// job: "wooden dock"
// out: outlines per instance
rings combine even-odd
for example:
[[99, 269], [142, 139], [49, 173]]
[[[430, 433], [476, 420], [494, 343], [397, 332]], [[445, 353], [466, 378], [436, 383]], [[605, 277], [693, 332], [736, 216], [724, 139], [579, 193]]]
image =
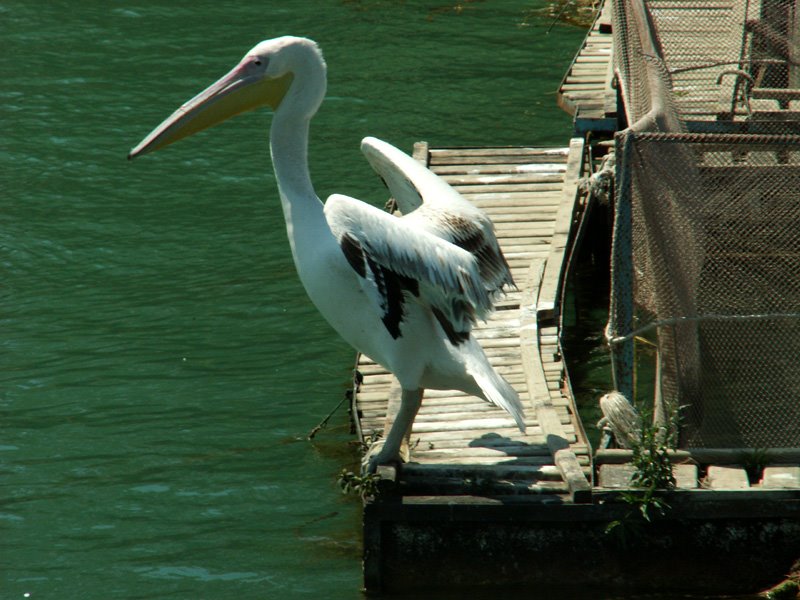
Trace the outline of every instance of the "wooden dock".
[[[514, 386], [526, 406], [527, 434], [520, 433], [511, 417], [500, 408], [462, 392], [427, 390], [412, 430], [409, 459], [397, 475], [397, 485], [404, 495], [465, 495], [478, 487], [495, 495], [546, 494], [570, 494], [572, 498], [589, 496], [591, 473], [588, 443], [566, 380], [560, 351], [557, 308], [561, 290], [564, 258], [576, 213], [580, 208], [577, 181], [582, 171], [583, 140], [575, 138], [567, 148], [472, 148], [430, 149], [419, 143], [414, 153], [463, 195], [486, 212], [495, 224], [497, 236], [519, 289], [506, 294], [489, 320], [473, 330], [493, 366]], [[354, 396], [354, 410], [361, 439], [368, 442], [381, 434], [392, 421], [399, 402], [399, 383], [388, 373], [365, 356], [359, 356], [357, 367], [361, 382]]]
[[[800, 505], [797, 487], [800, 473], [791, 455], [792, 467], [765, 468], [759, 491], [748, 489], [743, 468], [711, 456], [714, 465], [700, 473], [693, 454], [675, 455], [677, 489], [662, 497], [671, 509], [644, 525], [637, 506], [626, 501], [631, 493], [630, 450], [606, 450], [594, 457], [598, 477], [593, 476], [592, 457], [576, 410], [559, 345], [559, 309], [565, 262], [584, 203], [576, 185], [584, 162], [584, 141], [575, 138], [567, 148], [503, 148], [431, 149], [420, 143], [415, 154], [468, 198], [485, 209], [492, 218], [520, 291], [510, 292], [491, 319], [475, 331], [491, 362], [515, 386], [527, 405], [528, 434], [520, 435], [509, 415], [478, 399], [451, 392], [427, 392], [413, 429], [409, 461], [398, 468], [380, 468], [379, 493], [363, 504], [363, 577], [367, 592], [450, 593], [476, 588], [541, 597], [575, 597], [614, 590], [641, 593], [684, 592], [718, 594], [760, 590], [781, 580], [800, 554]], [[354, 394], [352, 410], [361, 439], [367, 443], [390, 422], [399, 391], [391, 375], [364, 357], [358, 357], [359, 384]], [[620, 523], [614, 534], [607, 533], [611, 522]]]
[[[800, 449], [731, 450], [697, 449], [672, 451], [676, 489], [658, 493], [671, 509], [645, 522], [634, 500], [632, 450], [601, 448], [592, 454], [576, 409], [560, 345], [562, 291], [575, 238], [580, 237], [589, 202], [577, 185], [609, 146], [598, 143], [626, 124], [615, 83], [610, 1], [606, 2], [559, 87], [558, 104], [575, 117], [573, 140], [564, 148], [433, 148], [417, 143], [414, 155], [490, 215], [519, 290], [508, 293], [490, 319], [474, 331], [494, 367], [516, 388], [526, 405], [527, 434], [521, 435], [505, 412], [477, 398], [454, 392], [427, 391], [413, 428], [407, 463], [380, 469], [379, 493], [364, 503], [364, 585], [369, 592], [457, 591], [478, 588], [521, 591], [527, 597], [569, 597], [607, 594], [609, 590], [634, 593], [738, 594], [757, 591], [782, 580], [800, 554]], [[399, 402], [399, 387], [387, 371], [360, 355], [351, 409], [359, 439], [368, 444], [387, 429]], [[681, 93], [679, 106], [690, 127], [706, 116], [705, 129], [730, 96], [726, 91], [716, 98]], [[667, 44], [668, 53], [692, 37], [693, 26], [679, 18]], [[654, 0], [650, 4], [664, 16], [680, 16], [690, 8], [685, 2]], [[708, 68], [674, 73], [678, 88], [714, 72]], [[710, 0], [703, 14], [737, 8], [736, 0]], [[753, 465], [768, 455], [770, 465]], [[614, 522], [619, 524], [612, 536], [607, 527]]]
[[558, 106], [574, 117], [574, 135], [582, 135], [591, 131], [613, 132], [617, 130], [617, 91], [614, 84], [613, 44], [611, 10], [611, 2], [605, 2], [603, 6], [561, 82], [557, 94]]

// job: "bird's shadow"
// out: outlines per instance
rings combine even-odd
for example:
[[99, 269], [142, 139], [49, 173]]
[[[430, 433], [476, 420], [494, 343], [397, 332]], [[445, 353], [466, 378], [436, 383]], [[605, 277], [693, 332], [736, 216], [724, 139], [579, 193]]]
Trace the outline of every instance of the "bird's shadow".
[[550, 454], [547, 444], [532, 444], [492, 432], [483, 434], [482, 436], [471, 441], [468, 446], [472, 448], [484, 448], [494, 450], [505, 454], [510, 457], [514, 457], [515, 460], [501, 463], [505, 465], [522, 464], [530, 466], [530, 462], [524, 460], [526, 457]]

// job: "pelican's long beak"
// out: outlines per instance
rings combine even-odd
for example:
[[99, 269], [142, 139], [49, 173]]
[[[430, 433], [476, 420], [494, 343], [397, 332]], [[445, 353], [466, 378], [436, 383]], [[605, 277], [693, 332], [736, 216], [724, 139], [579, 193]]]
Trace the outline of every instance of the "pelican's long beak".
[[269, 105], [274, 109], [280, 104], [292, 81], [292, 75], [288, 74], [277, 78], [266, 78], [254, 65], [252, 57], [247, 57], [227, 74], [196, 96], [184, 104], [140, 142], [128, 155], [129, 159], [157, 150], [174, 142], [217, 124], [229, 118], [260, 106]]

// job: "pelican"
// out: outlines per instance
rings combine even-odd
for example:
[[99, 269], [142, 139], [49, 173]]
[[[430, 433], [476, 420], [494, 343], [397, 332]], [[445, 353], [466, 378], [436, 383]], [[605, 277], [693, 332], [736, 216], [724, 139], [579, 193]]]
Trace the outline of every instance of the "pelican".
[[230, 72], [176, 110], [128, 154], [130, 159], [156, 150], [253, 108], [269, 106], [274, 113], [268, 138], [294, 264], [309, 297], [326, 320], [348, 343], [395, 375], [402, 389], [400, 409], [379, 451], [367, 459], [366, 470], [373, 473], [378, 465], [399, 461], [402, 442], [410, 432], [426, 388], [459, 390], [482, 398], [510, 412], [522, 432], [526, 429], [519, 395], [492, 367], [470, 331], [473, 325], [490, 314], [497, 295], [513, 283], [507, 263], [500, 250], [489, 219], [452, 189], [448, 184], [405, 153], [373, 137], [362, 140], [362, 151], [394, 195], [404, 216], [396, 216], [348, 196], [333, 194], [323, 203], [316, 194], [310, 178], [307, 157], [309, 124], [325, 97], [327, 68], [320, 49], [312, 40], [287, 36], [257, 43]]

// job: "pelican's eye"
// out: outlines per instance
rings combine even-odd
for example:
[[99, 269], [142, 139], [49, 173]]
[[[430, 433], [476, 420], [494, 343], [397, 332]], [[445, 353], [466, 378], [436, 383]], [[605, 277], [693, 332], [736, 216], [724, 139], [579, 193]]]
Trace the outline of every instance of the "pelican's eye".
[[268, 61], [258, 56], [252, 56], [248, 58], [247, 67], [252, 71], [261, 71], [265, 69]]

